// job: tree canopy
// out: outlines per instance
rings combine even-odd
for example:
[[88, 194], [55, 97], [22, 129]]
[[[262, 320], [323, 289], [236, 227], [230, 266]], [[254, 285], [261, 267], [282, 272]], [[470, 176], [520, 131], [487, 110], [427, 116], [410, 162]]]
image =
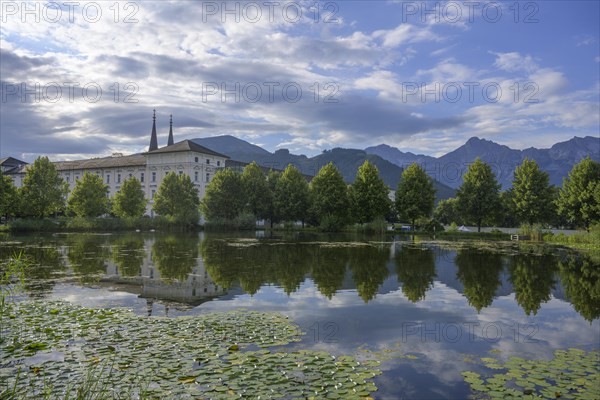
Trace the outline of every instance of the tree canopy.
[[125, 180], [120, 189], [114, 196], [112, 204], [112, 212], [117, 216], [121, 218], [130, 218], [141, 217], [145, 213], [147, 201], [141, 183], [134, 177]]
[[153, 210], [160, 215], [166, 216], [178, 222], [193, 224], [197, 223], [199, 219], [199, 202], [198, 191], [194, 186], [190, 178], [187, 174], [180, 174], [178, 175], [174, 172], [169, 172], [162, 181], [154, 198]]
[[413, 163], [403, 171], [395, 196], [395, 201], [396, 209], [401, 220], [410, 221], [413, 229], [417, 218], [429, 216], [433, 210], [435, 198], [435, 191], [432, 180], [422, 168], [417, 163]]
[[206, 192], [201, 204], [202, 212], [208, 221], [213, 221], [221, 218], [232, 220], [241, 213], [246, 202], [244, 198], [244, 192], [241, 174], [230, 169], [222, 169], [217, 172], [212, 180], [206, 188]]
[[245, 200], [244, 209], [252, 214], [258, 219], [264, 219], [268, 218], [269, 211], [272, 207], [273, 198], [273, 194], [270, 188], [265, 175], [262, 169], [256, 162], [252, 162], [244, 168], [241, 178], [244, 193], [243, 197]]
[[102, 178], [98, 175], [89, 172], [85, 172], [82, 178], [77, 181], [73, 190], [68, 200], [68, 210], [80, 217], [96, 217], [105, 213], [108, 211], [108, 196], [109, 189], [107, 185], [103, 183]]
[[43, 218], [64, 210], [65, 204], [65, 199], [68, 192], [68, 185], [60, 176], [54, 164], [50, 162], [47, 157], [38, 157], [33, 163], [27, 167], [26, 174], [23, 180], [23, 186], [19, 189], [20, 197], [20, 210], [24, 215], [39, 218]]
[[275, 203], [279, 217], [284, 221], [305, 221], [310, 206], [309, 193], [309, 187], [307, 181], [299, 170], [294, 166], [290, 164], [286, 168], [277, 182], [275, 196]]
[[538, 165], [535, 161], [525, 158], [522, 164], [516, 168], [514, 175], [513, 186], [511, 192], [511, 196], [515, 211], [519, 219], [531, 225], [535, 223], [546, 222], [551, 219], [553, 211], [553, 190], [549, 183], [549, 178], [548, 173], [540, 170]]
[[478, 157], [468, 168], [467, 172], [463, 176], [463, 182], [457, 192], [458, 206], [461, 213], [465, 219], [475, 222], [478, 228], [479, 233], [484, 218], [491, 216], [499, 205], [499, 193], [500, 187], [490, 166], [482, 161]]
[[377, 167], [366, 160], [359, 168], [354, 183], [350, 186], [349, 193], [349, 198], [351, 206], [351, 213], [353, 217], [357, 222], [362, 223], [371, 222], [379, 217], [384, 218], [390, 215], [391, 201], [388, 195], [389, 189], [380, 177]]
[[0, 175], [0, 216], [6, 216], [14, 213], [17, 205], [17, 191], [14, 185], [11, 177], [1, 174]]
[[322, 223], [325, 218], [334, 218], [339, 228], [347, 222], [349, 206], [347, 186], [343, 179], [342, 175], [334, 164], [331, 162], [321, 168], [310, 184], [311, 208], [311, 213], [315, 218], [317, 222]]
[[589, 230], [590, 225], [600, 220], [600, 163], [594, 161], [587, 157], [574, 166], [567, 177], [563, 181], [563, 185], [559, 193], [557, 204], [559, 214], [565, 216], [570, 223], [584, 227]]

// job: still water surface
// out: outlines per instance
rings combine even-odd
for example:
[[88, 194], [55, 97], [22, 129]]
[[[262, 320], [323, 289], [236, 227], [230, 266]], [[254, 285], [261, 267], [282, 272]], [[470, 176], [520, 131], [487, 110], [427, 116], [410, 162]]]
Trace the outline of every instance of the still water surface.
[[600, 348], [600, 270], [597, 256], [530, 246], [520, 248], [508, 243], [484, 244], [480, 243], [414, 242], [404, 237], [370, 237], [355, 235], [290, 234], [262, 237], [257, 235], [127, 233], [123, 234], [59, 234], [40, 236], [4, 236], [0, 245], [0, 258], [4, 259], [23, 250], [38, 266], [29, 272], [25, 288], [26, 295], [33, 298], [60, 299], [90, 307], [127, 307], [139, 314], [172, 317], [235, 309], [245, 309], [280, 312], [291, 317], [306, 333], [302, 341], [287, 347], [325, 350], [333, 354], [344, 354], [381, 359], [383, 374], [374, 379], [379, 391], [374, 394], [375, 398], [396, 399], [468, 398], [470, 391], [459, 372], [467, 370], [491, 374], [480, 362], [481, 357], [515, 355], [528, 358], [550, 358], [554, 350], [575, 347], [587, 350]]

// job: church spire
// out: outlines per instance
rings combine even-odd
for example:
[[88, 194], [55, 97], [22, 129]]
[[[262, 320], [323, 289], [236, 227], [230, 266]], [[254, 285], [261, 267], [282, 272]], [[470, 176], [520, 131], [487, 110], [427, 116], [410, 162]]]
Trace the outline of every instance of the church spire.
[[168, 144], [166, 145], [170, 145], [174, 144], [173, 133], [172, 124], [173, 126], [172, 115], [170, 115], [170, 127], [168, 139]]
[[157, 137], [156, 128], [156, 110], [152, 110], [154, 111], [153, 118], [153, 123], [151, 137], [149, 149], [148, 151], [152, 151], [158, 149]]

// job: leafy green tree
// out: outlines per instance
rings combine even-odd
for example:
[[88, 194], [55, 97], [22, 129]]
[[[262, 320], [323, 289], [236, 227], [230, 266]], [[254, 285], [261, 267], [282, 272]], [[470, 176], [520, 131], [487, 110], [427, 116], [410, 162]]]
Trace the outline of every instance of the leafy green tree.
[[598, 200], [599, 194], [597, 194], [600, 180], [600, 163], [594, 161], [587, 157], [574, 166], [567, 177], [563, 181], [563, 185], [558, 198], [557, 203], [559, 213], [567, 218], [567, 220], [576, 225], [583, 226], [589, 231], [589, 226], [600, 219], [600, 203]]
[[[498, 226], [507, 227], [515, 227], [519, 226], [519, 219], [516, 212], [515, 205], [513, 198], [513, 192], [512, 188], [507, 190], [499, 192], [499, 203], [495, 213], [493, 213], [493, 224]], [[486, 218], [487, 221], [490, 218]]]
[[549, 177], [547, 173], [539, 169], [538, 163], [525, 157], [522, 164], [515, 169], [511, 193], [516, 214], [519, 219], [531, 225], [535, 223], [547, 222], [551, 219], [553, 205], [553, 190], [549, 183]]
[[266, 219], [272, 206], [273, 198], [273, 194], [263, 171], [256, 162], [253, 162], [244, 168], [241, 178], [244, 191], [243, 197], [245, 200], [244, 208], [258, 219]]
[[410, 221], [414, 230], [416, 218], [429, 216], [433, 210], [435, 198], [435, 190], [432, 179], [426, 173], [417, 163], [413, 163], [403, 171], [401, 178], [396, 191], [395, 200], [396, 209], [401, 220]]
[[120, 189], [114, 196], [112, 203], [112, 210], [115, 215], [121, 218], [132, 218], [141, 217], [145, 213], [147, 201], [141, 183], [134, 177], [125, 180]]
[[26, 174], [23, 181], [23, 186], [19, 189], [21, 207], [20, 211], [25, 215], [37, 218], [43, 218], [64, 210], [65, 206], [65, 199], [68, 192], [68, 184], [60, 177], [55, 165], [51, 163], [47, 157], [38, 157], [33, 163], [27, 167]]
[[389, 258], [389, 249], [384, 246], [361, 246], [350, 250], [350, 257], [348, 265], [359, 296], [367, 303], [375, 297], [379, 288], [388, 276], [389, 272], [387, 265]]
[[391, 201], [388, 195], [389, 189], [379, 175], [379, 172], [376, 166], [366, 160], [359, 168], [354, 182], [349, 189], [349, 196], [351, 207], [351, 213], [354, 219], [360, 223], [371, 222], [377, 218], [386, 218], [390, 213], [391, 205]]
[[100, 176], [89, 172], [85, 172], [82, 178], [77, 181], [68, 201], [68, 210], [80, 217], [96, 217], [107, 212], [108, 208], [108, 199], [107, 195], [109, 190], [108, 186], [104, 184]]
[[480, 232], [482, 221], [494, 214], [499, 205], [499, 191], [500, 187], [490, 166], [482, 161], [478, 157], [469, 167], [467, 171], [463, 176], [463, 182], [457, 192], [457, 196], [459, 209], [464, 218], [477, 224], [478, 232]]
[[338, 226], [344, 226], [348, 217], [349, 206], [347, 186], [343, 179], [343, 177], [335, 165], [331, 162], [321, 168], [310, 184], [311, 208], [311, 214], [315, 216], [316, 220], [321, 224], [326, 217], [335, 219]]
[[577, 312], [588, 321], [592, 322], [600, 317], [600, 270], [598, 267], [599, 261], [597, 256], [593, 257], [591, 252], [590, 255], [586, 254], [572, 254], [566, 257], [566, 259], [559, 261], [559, 275], [567, 297]]
[[212, 221], [219, 219], [233, 220], [242, 212], [245, 202], [241, 174], [230, 169], [222, 169], [217, 171], [213, 179], [206, 188], [206, 193], [201, 203], [201, 209], [207, 220]]
[[300, 171], [294, 166], [290, 164], [286, 168], [277, 182], [275, 196], [275, 202], [278, 214], [283, 221], [296, 221], [300, 220], [304, 223], [307, 217], [308, 211], [310, 206], [309, 189], [308, 183]]
[[281, 175], [280, 171], [270, 170], [266, 178], [268, 188], [271, 195], [271, 200], [265, 214], [265, 218], [270, 221], [271, 228], [273, 228], [273, 224], [279, 221], [279, 217], [275, 201], [275, 196], [277, 184]]
[[434, 210], [433, 215], [436, 220], [445, 225], [449, 225], [453, 222], [459, 225], [463, 224], [462, 218], [458, 210], [458, 200], [455, 198], [447, 198], [449, 199], [440, 200]]
[[198, 222], [199, 218], [199, 202], [198, 191], [195, 187], [187, 174], [182, 174], [178, 175], [174, 172], [171, 172], [166, 175], [158, 189], [154, 199], [152, 210], [160, 215], [166, 216], [177, 222], [185, 224], [194, 224]]
[[14, 213], [17, 206], [17, 197], [18, 193], [16, 188], [14, 185], [11, 177], [1, 174], [0, 175], [0, 216], [8, 216]]

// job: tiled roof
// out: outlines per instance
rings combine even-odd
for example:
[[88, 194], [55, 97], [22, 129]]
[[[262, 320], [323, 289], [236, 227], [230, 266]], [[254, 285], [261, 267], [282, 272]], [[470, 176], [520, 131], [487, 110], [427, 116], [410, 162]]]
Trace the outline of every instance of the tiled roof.
[[146, 166], [146, 157], [140, 154], [135, 154], [135, 155], [111, 157], [95, 158], [82, 160], [66, 161], [53, 162], [57, 170], [90, 169], [96, 169], [122, 167], [141, 166]]
[[207, 154], [213, 155], [218, 157], [229, 158], [228, 156], [222, 154], [209, 149], [196, 143], [189, 140], [183, 140], [172, 145], [163, 147], [156, 150], [150, 151], [143, 154], [156, 154], [173, 152], [192, 151]]

